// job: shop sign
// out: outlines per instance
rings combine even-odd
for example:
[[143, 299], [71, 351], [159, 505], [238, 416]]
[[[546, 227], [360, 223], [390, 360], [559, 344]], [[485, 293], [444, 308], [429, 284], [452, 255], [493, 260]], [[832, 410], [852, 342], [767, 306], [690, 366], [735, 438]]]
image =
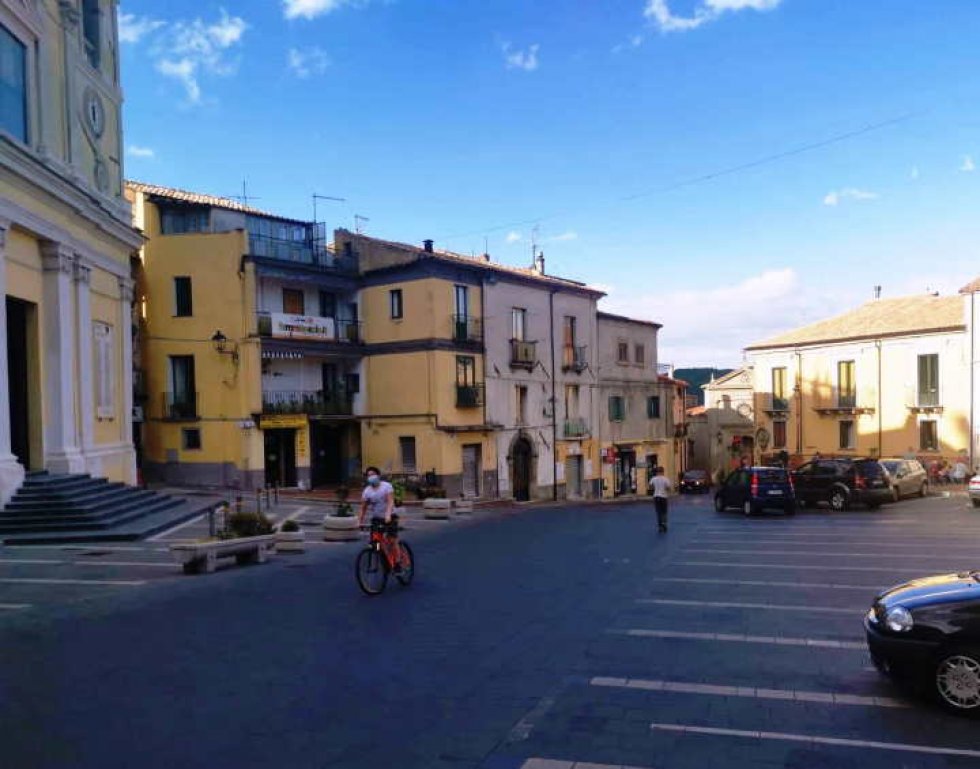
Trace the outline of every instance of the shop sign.
[[296, 428], [301, 429], [307, 427], [307, 419], [305, 415], [269, 415], [261, 417], [260, 425], [261, 429], [285, 429]]
[[276, 338], [297, 339], [328, 340], [336, 340], [335, 322], [333, 318], [276, 313], [271, 313], [272, 337]]

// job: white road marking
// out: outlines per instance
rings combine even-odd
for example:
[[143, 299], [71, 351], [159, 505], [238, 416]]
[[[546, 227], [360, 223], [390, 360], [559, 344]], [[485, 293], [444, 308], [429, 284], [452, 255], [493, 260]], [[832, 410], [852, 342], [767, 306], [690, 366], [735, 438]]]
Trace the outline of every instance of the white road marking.
[[0, 610], [20, 610], [22, 609], [31, 608], [33, 604], [22, 604], [0, 603]]
[[773, 689], [737, 686], [655, 680], [595, 677], [589, 682], [593, 686], [634, 689], [689, 694], [700, 694], [713, 696], [750, 698], [802, 702], [817, 702], [835, 705], [893, 708], [906, 708], [907, 704], [899, 700], [887, 697], [864, 696], [840, 693]]
[[145, 580], [118, 580], [64, 579], [42, 578], [0, 578], [0, 583], [21, 584], [65, 584], [88, 585], [108, 585], [131, 586], [146, 585]]
[[806, 604], [788, 605], [757, 603], [725, 602], [712, 602], [688, 600], [658, 599], [637, 599], [636, 603], [643, 604], [677, 606], [686, 606], [702, 608], [728, 608], [785, 611], [791, 611], [813, 613], [841, 614], [862, 616], [868, 608], [845, 608], [814, 606]]
[[622, 765], [618, 764], [614, 765], [594, 763], [592, 762], [578, 762], [537, 758], [529, 758], [521, 765], [521, 769], [648, 769], [644, 767]]
[[798, 547], [803, 545], [832, 546], [845, 546], [855, 545], [869, 547], [910, 548], [921, 550], [924, 546], [941, 548], [945, 551], [950, 548], [976, 552], [976, 546], [962, 544], [963, 538], [952, 539], [939, 543], [924, 542], [921, 538], [911, 538], [907, 541], [899, 542], [881, 539], [869, 540], [859, 540], [845, 537], [839, 540], [823, 539], [816, 539], [802, 535], [798, 537], [781, 539], [753, 538], [722, 539], [716, 538], [708, 538], [698, 541], [699, 545], [721, 546], [726, 545], [769, 545]]
[[207, 514], [202, 514], [172, 527], [147, 538], [148, 542], [158, 542], [171, 535], [188, 527], [198, 523], [206, 519]]
[[772, 645], [781, 646], [799, 646], [813, 648], [860, 650], [867, 651], [867, 643], [833, 639], [796, 638], [771, 636], [693, 632], [633, 628], [622, 630], [613, 629], [607, 632], [611, 634], [642, 638], [676, 639]]
[[920, 568], [886, 567], [806, 565], [780, 563], [776, 564], [748, 563], [737, 562], [687, 561], [678, 561], [671, 564], [678, 566], [721, 567], [754, 568], [790, 570], [846, 571], [860, 571], [894, 573], [898, 571], [911, 572], [909, 571], [921, 572]]
[[[766, 555], [810, 556], [827, 557], [854, 557], [880, 559], [925, 560], [934, 560], [938, 558], [966, 558], [968, 555], [955, 555], [938, 554], [932, 555], [920, 555], [884, 553], [873, 553], [846, 551], [835, 551], [781, 550], [750, 550], [711, 548], [686, 548], [681, 552], [706, 554], [715, 553], [745, 555], [753, 556]], [[976, 556], [976, 549], [971, 552]]]
[[137, 567], [166, 568], [171, 569], [175, 568], [177, 564], [173, 562], [163, 563], [157, 562], [121, 561], [100, 561], [94, 560], [92, 561], [76, 561], [72, 562], [72, 566], [90, 566], [94, 567], [103, 566], [128, 567]]
[[66, 561], [49, 559], [30, 559], [8, 558], [0, 559], [0, 564], [5, 565], [19, 564], [40, 565], [54, 565], [67, 563]]
[[800, 734], [720, 728], [678, 724], [651, 723], [652, 730], [716, 736], [739, 737], [767, 740], [796, 742], [814, 745], [829, 745], [845, 747], [855, 747], [904, 752], [940, 755], [980, 757], [980, 751], [940, 746], [860, 740]]
[[790, 588], [812, 588], [871, 591], [879, 591], [886, 586], [878, 585], [867, 585], [820, 583], [810, 583], [782, 581], [747, 580], [696, 578], [662, 578], [652, 578], [652, 582], [663, 582], [720, 585], [733, 586], [756, 586]]

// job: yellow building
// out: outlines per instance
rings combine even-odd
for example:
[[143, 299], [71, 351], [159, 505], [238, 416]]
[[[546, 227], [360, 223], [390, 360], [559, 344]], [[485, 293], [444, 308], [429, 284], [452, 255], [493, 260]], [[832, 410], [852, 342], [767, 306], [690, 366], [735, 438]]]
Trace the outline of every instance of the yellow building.
[[969, 322], [969, 297], [962, 295], [945, 297], [926, 295], [872, 301], [854, 310], [750, 346], [745, 350], [754, 375], [756, 459], [770, 457], [784, 451], [796, 461], [819, 453], [826, 456], [916, 456], [924, 460], [956, 458], [971, 453], [971, 364]]
[[363, 351], [356, 297], [356, 263], [327, 249], [320, 226], [276, 216], [232, 200], [136, 182], [127, 183], [135, 221], [148, 240], [140, 256], [138, 292], [141, 310], [140, 349], [143, 417], [141, 456], [145, 477], [172, 483], [249, 489], [269, 485], [310, 487], [337, 483], [360, 472], [360, 430], [355, 414], [361, 407], [360, 362]]
[[0, 309], [0, 502], [6, 502], [22, 481], [25, 470], [94, 474], [132, 483], [136, 481], [131, 422], [131, 303], [130, 255], [141, 243], [132, 227], [122, 185], [121, 97], [118, 68], [115, 1], [97, 0], [20, 2], [5, 0], [0, 3], [0, 82], [4, 96], [0, 103], [0, 293], [6, 298]]

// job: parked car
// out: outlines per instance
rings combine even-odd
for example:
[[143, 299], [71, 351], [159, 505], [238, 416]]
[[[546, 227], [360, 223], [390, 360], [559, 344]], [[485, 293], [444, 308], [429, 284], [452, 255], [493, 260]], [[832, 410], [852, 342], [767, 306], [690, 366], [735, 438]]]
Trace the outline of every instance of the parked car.
[[707, 493], [710, 489], [711, 484], [707, 472], [703, 470], [690, 470], [683, 473], [679, 485], [679, 493]]
[[746, 516], [761, 512], [767, 508], [776, 508], [787, 514], [793, 514], [797, 506], [792, 477], [786, 469], [773, 467], [751, 467], [736, 470], [729, 474], [716, 493], [714, 499], [716, 511], [721, 512], [729, 508], [739, 508]]
[[980, 474], [974, 476], [969, 480], [968, 493], [974, 507], [980, 507]]
[[827, 502], [834, 511], [844, 511], [854, 504], [864, 504], [870, 509], [878, 508], [882, 504], [894, 500], [891, 479], [883, 465], [875, 459], [861, 458], [816, 459], [803, 465], [792, 473], [798, 502], [802, 506]]
[[909, 496], [916, 496], [925, 497], [928, 492], [928, 472], [918, 460], [910, 459], [887, 458], [880, 461], [891, 477], [894, 500]]
[[921, 578], [886, 590], [877, 596], [864, 622], [871, 659], [880, 671], [894, 678], [926, 686], [942, 705], [954, 712], [980, 716], [980, 570]]

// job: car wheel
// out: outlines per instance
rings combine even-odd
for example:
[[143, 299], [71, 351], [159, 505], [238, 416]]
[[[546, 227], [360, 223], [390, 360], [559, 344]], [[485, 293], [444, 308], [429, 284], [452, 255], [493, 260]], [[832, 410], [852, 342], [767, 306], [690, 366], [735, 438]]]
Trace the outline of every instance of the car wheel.
[[794, 515], [796, 511], [796, 504], [792, 503], [788, 503], [784, 508], [784, 513], [787, 515]]
[[831, 493], [829, 499], [828, 499], [831, 509], [837, 512], [841, 512], [847, 509], [848, 503], [847, 494], [841, 489], [834, 489]]
[[959, 714], [980, 716], [980, 648], [969, 647], [949, 650], [943, 653], [936, 664], [934, 681], [935, 691], [940, 703], [949, 710]]
[[805, 508], [807, 506], [807, 502], [806, 499], [798, 497], [797, 500], [797, 507], [801, 509]]
[[742, 511], [745, 516], [751, 516], [755, 511], [755, 507], [751, 501], [746, 501], [743, 505]]
[[880, 508], [881, 504], [877, 502], [872, 502], [874, 503], [867, 503], [867, 509], [870, 510], [876, 510]]
[[920, 488], [919, 493], [920, 498], [926, 498], [928, 491], [928, 483], [923, 483]]
[[972, 503], [974, 507], [976, 507], [980, 508], [980, 499], [971, 499]]
[[893, 487], [892, 492], [892, 501], [896, 503], [900, 501], [900, 495], [899, 491], [897, 487]]
[[716, 495], [714, 501], [715, 510], [720, 513], [724, 511], [725, 507], [724, 503], [722, 499], [721, 495]]

